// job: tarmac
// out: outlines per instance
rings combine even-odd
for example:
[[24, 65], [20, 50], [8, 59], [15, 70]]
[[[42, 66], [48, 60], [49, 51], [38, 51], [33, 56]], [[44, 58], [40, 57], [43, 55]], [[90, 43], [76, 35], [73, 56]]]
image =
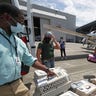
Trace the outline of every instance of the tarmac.
[[[87, 49], [87, 45], [84, 45], [84, 46], [80, 43], [66, 43], [66, 50], [67, 58], [65, 59], [61, 59], [60, 54], [60, 50], [55, 50], [54, 54], [55, 56], [55, 67], [60, 67], [66, 70], [69, 75], [71, 81], [73, 82], [78, 81], [84, 78], [82, 77], [85, 75], [96, 75], [96, 63], [91, 62], [87, 61], [87, 58], [88, 54], [94, 53], [93, 52], [93, 50], [89, 49]], [[32, 67], [30, 68], [30, 72], [26, 75], [23, 77], [23, 80], [25, 84], [30, 90], [30, 92], [31, 96], [33, 96], [33, 95], [35, 91], [34, 75], [34, 72], [36, 69]], [[36, 42], [36, 47], [38, 44], [38, 42]]]

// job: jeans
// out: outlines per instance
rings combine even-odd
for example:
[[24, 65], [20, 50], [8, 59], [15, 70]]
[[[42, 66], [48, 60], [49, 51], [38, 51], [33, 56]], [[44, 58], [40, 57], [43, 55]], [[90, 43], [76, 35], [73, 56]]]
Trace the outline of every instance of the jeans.
[[54, 68], [54, 58], [46, 60], [42, 60], [42, 62], [46, 67], [50, 68]]
[[64, 49], [60, 49], [61, 53], [61, 57], [66, 56], [65, 47]]

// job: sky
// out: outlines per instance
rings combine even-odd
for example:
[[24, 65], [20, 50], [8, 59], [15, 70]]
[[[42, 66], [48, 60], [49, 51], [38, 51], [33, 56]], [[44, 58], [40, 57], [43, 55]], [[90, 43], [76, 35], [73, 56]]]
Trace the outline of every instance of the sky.
[[79, 27], [94, 21], [96, 20], [96, 0], [31, 0], [33, 4], [34, 3], [37, 4], [50, 8], [62, 11], [63, 12], [70, 13], [68, 14], [76, 15], [76, 26]]

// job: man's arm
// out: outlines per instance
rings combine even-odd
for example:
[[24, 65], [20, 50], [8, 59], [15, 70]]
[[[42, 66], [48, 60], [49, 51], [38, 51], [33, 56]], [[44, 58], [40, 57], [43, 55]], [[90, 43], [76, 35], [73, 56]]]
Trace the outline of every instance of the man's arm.
[[42, 50], [39, 48], [37, 48], [36, 56], [39, 62], [41, 62], [41, 56]]
[[50, 69], [45, 66], [46, 65], [41, 64], [37, 59], [34, 64], [31, 66], [37, 69], [39, 69], [46, 72], [48, 76], [50, 76], [57, 75], [55, 73], [49, 70]]
[[52, 34], [51, 36], [53, 40], [53, 41], [55, 44], [54, 48], [56, 49], [60, 49], [60, 46], [59, 41], [58, 43], [54, 35]]

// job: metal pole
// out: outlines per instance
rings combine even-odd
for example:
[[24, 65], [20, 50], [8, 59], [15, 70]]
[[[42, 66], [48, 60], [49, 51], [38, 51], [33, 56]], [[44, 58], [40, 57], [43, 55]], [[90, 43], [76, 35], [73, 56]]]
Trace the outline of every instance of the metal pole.
[[29, 36], [29, 40], [31, 47], [32, 52], [31, 50], [31, 52], [34, 57], [35, 55], [35, 43], [34, 36], [33, 23], [33, 13], [31, 12], [32, 4], [32, 0], [30, 1], [31, 0], [27, 0], [27, 16], [28, 24], [28, 28], [30, 28], [31, 34]]
[[18, 0], [14, 0], [12, 1], [15, 6], [19, 8], [20, 8], [19, 1]]

